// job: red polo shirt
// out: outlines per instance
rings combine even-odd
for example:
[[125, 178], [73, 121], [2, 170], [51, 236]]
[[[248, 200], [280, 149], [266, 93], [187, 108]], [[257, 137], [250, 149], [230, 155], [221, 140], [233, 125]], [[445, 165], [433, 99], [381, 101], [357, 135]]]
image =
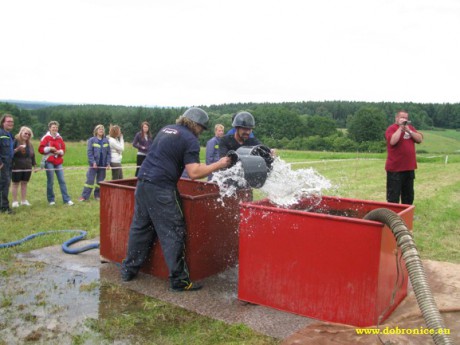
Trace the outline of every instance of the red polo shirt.
[[[386, 140], [387, 144], [387, 158], [385, 166], [385, 170], [391, 172], [397, 172], [413, 170], [417, 169], [416, 155], [415, 146], [415, 142], [412, 138], [410, 134], [404, 132], [401, 136], [398, 142], [394, 146], [390, 145], [390, 140], [392, 136], [396, 131], [399, 127], [396, 123], [387, 128], [385, 135]], [[415, 128], [409, 125], [410, 131], [417, 132]]]

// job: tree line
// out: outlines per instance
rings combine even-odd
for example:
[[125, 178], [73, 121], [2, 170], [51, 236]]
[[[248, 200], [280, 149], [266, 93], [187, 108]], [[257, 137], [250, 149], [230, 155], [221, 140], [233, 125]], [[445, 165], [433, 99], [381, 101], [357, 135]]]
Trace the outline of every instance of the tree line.
[[[255, 134], [266, 145], [277, 148], [300, 150], [357, 151], [383, 152], [385, 148], [384, 133], [388, 125], [394, 122], [394, 116], [397, 111], [403, 109], [409, 112], [412, 123], [417, 129], [460, 129], [460, 104], [432, 104], [410, 103], [329, 101], [319, 102], [307, 101], [302, 102], [268, 103], [237, 103], [205, 106], [201, 106], [210, 115], [210, 130], [203, 133], [199, 140], [203, 146], [213, 135], [213, 126], [218, 123], [223, 124], [227, 130], [231, 128], [232, 116], [237, 112], [243, 110], [251, 112], [256, 120]], [[31, 127], [38, 139], [47, 132], [47, 122], [55, 120], [60, 123], [60, 134], [68, 141], [86, 140], [92, 136], [93, 128], [98, 124], [108, 125], [115, 124], [121, 126], [126, 141], [131, 141], [143, 121], [149, 121], [153, 135], [165, 125], [173, 123], [187, 108], [143, 107], [108, 105], [59, 105], [28, 109], [12, 103], [0, 103], [0, 113], [10, 112], [16, 119], [16, 131], [23, 125]]]

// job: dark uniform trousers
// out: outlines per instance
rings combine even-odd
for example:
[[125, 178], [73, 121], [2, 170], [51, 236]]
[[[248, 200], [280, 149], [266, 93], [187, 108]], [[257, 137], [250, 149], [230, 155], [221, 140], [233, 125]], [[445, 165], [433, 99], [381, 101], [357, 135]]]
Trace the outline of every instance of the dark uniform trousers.
[[169, 270], [169, 278], [172, 285], [184, 280], [189, 279], [189, 273], [185, 261], [184, 254], [185, 232], [185, 223], [182, 211], [179, 195], [177, 190], [170, 187], [162, 187], [139, 179], [135, 194], [135, 207], [134, 214], [130, 229], [130, 233], [128, 243], [127, 255], [123, 263], [122, 270], [129, 273], [136, 274], [150, 254], [153, 243], [156, 238], [159, 240], [165, 260]]

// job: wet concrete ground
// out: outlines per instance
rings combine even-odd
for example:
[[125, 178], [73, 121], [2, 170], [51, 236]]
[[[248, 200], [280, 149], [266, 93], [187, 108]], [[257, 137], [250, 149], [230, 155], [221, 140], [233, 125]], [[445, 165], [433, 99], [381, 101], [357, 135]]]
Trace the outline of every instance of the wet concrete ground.
[[[179, 293], [169, 291], [167, 281], [163, 280], [141, 273], [132, 282], [122, 282], [119, 275], [119, 267], [113, 263], [100, 263], [99, 250], [92, 250], [76, 255], [71, 255], [63, 253], [60, 246], [53, 246], [18, 255], [20, 259], [32, 262], [42, 262], [59, 270], [66, 271], [66, 274], [60, 273], [61, 276], [67, 276], [69, 280], [76, 279], [89, 281], [94, 280], [104, 280], [112, 283], [119, 284], [125, 288], [162, 300], [200, 314], [229, 323], [243, 323], [258, 332], [279, 339], [283, 339], [310, 324], [314, 320], [307, 318], [265, 307], [242, 302], [237, 299], [237, 268], [233, 268], [219, 274], [203, 280], [204, 289], [193, 292]], [[94, 297], [92, 301], [80, 301], [87, 305], [86, 310], [80, 311], [83, 316], [94, 317], [97, 313], [99, 299]], [[82, 246], [92, 241], [81, 241]], [[75, 300], [80, 297], [74, 296]]]
[[71, 333], [76, 329], [78, 334], [85, 319], [98, 317], [99, 297], [99, 268], [86, 265], [80, 265], [76, 262], [64, 260], [53, 262], [53, 257], [46, 252], [60, 251], [60, 247], [54, 247], [39, 251], [19, 255], [21, 262], [16, 262], [15, 274], [0, 278], [0, 287], [2, 304], [0, 310], [0, 344], [23, 344], [30, 341], [36, 344], [70, 344], [72, 339]]
[[[5, 297], [12, 290], [15, 300], [11, 301], [11, 307], [0, 307], [0, 344], [22, 344], [27, 341], [33, 341], [37, 344], [55, 344], [70, 343], [70, 334], [78, 327], [84, 328], [83, 323], [87, 318], [99, 318], [101, 306], [113, 297], [98, 288], [100, 282], [116, 283], [124, 288], [144, 294], [200, 314], [229, 323], [243, 323], [260, 333], [283, 340], [283, 344], [311, 344], [348, 343], [371, 344], [380, 343], [375, 337], [358, 337], [355, 333], [355, 328], [350, 326], [326, 323], [261, 306], [243, 303], [237, 299], [237, 269], [233, 268], [215, 276], [203, 280], [204, 288], [199, 291], [187, 293], [169, 292], [168, 282], [142, 273], [132, 282], [122, 282], [119, 276], [119, 268], [114, 263], [100, 263], [99, 250], [92, 250], [76, 255], [64, 254], [59, 245], [17, 255], [19, 259], [30, 264], [24, 273], [0, 281], [0, 290]], [[460, 340], [460, 320], [458, 316], [460, 301], [460, 265], [430, 261], [423, 262], [438, 305], [455, 340]], [[425, 325], [411, 289], [408, 296], [387, 321], [388, 325], [403, 328], [417, 328]], [[397, 343], [414, 344], [428, 344], [433, 342], [429, 336], [421, 337], [407, 337], [398, 339]], [[97, 338], [90, 343], [100, 344]], [[81, 246], [92, 242], [82, 241]]]

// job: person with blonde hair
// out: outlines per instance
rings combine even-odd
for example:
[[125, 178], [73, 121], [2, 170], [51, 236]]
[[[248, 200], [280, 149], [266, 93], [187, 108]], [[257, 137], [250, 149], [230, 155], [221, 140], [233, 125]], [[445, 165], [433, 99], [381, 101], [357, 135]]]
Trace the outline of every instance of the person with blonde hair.
[[87, 201], [90, 197], [93, 190], [94, 190], [94, 198], [99, 201], [100, 197], [100, 188], [99, 183], [105, 179], [106, 175], [106, 170], [110, 169], [111, 155], [111, 149], [108, 140], [105, 135], [105, 130], [104, 125], [100, 124], [95, 127], [93, 133], [93, 137], [88, 140], [87, 145], [87, 154], [89, 166], [86, 176], [86, 181], [79, 201]]
[[[32, 130], [28, 127], [22, 126], [19, 132], [15, 137], [13, 145], [14, 150], [12, 180], [12, 196], [13, 200], [12, 205], [13, 208], [18, 207], [21, 205], [26, 206], [31, 206], [26, 197], [27, 195], [27, 185], [30, 180], [32, 171], [37, 165], [33, 147], [31, 141], [33, 134]], [[18, 190], [20, 186], [21, 192], [21, 203], [18, 202]]]
[[[206, 164], [209, 165], [213, 163], [218, 161], [220, 159], [219, 148], [220, 141], [221, 139], [224, 135], [224, 126], [221, 124], [216, 124], [214, 128], [214, 137], [213, 137], [207, 141], [206, 148]], [[209, 175], [208, 176], [208, 181], [212, 179], [212, 174], [211, 174]]]
[[66, 149], [65, 142], [58, 132], [59, 128], [59, 123], [56, 121], [50, 121], [48, 125], [49, 130], [41, 139], [38, 151], [44, 155], [43, 160], [43, 166], [46, 170], [47, 180], [47, 199], [50, 206], [55, 206], [55, 195], [53, 190], [54, 182], [54, 173], [56, 174], [61, 192], [64, 204], [70, 206], [74, 205], [68, 193], [64, 178], [63, 163], [64, 159], [63, 159]]
[[119, 126], [117, 125], [110, 125], [108, 139], [111, 151], [111, 160], [110, 164], [112, 173], [112, 180], [116, 180], [123, 179], [123, 174], [121, 162], [122, 160], [122, 154], [124, 150], [124, 140], [123, 135]]

